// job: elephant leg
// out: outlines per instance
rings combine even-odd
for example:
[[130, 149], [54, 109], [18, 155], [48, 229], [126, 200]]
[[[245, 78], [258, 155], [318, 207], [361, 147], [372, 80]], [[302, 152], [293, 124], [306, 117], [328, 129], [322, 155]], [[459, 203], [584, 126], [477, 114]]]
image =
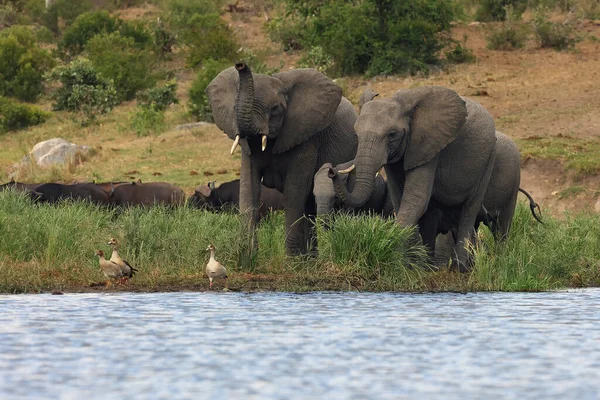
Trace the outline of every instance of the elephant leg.
[[404, 173], [403, 166], [394, 164], [392, 165], [385, 165], [384, 168], [386, 173], [387, 179], [386, 183], [389, 196], [391, 200], [393, 207], [393, 212], [397, 213], [400, 207], [404, 185], [405, 178]]
[[306, 229], [307, 228], [306, 234], [308, 250], [314, 256], [318, 255], [318, 246], [316, 230], [316, 203], [313, 195], [310, 192], [305, 205], [305, 215], [307, 219]]
[[436, 239], [435, 253], [434, 258], [434, 263], [435, 267], [439, 269], [447, 267], [453, 251], [455, 244], [452, 232], [447, 233], [438, 235]]
[[436, 238], [438, 230], [438, 224], [440, 219], [439, 210], [433, 210], [435, 211], [426, 212], [424, 216], [418, 221], [419, 230], [423, 243], [428, 249], [429, 255], [433, 260], [436, 249]]
[[453, 257], [453, 263], [460, 272], [466, 272], [470, 270], [470, 265], [467, 248], [467, 241], [473, 241], [475, 235], [475, 231], [474, 227], [477, 216], [481, 209], [484, 196], [488, 186], [493, 167], [495, 156], [493, 150], [485, 168], [478, 186], [474, 193], [465, 201], [461, 210], [456, 237], [455, 251]]
[[242, 215], [243, 228], [248, 235], [248, 240], [250, 241], [251, 249], [256, 249], [257, 245], [257, 241], [255, 232], [259, 217], [259, 209], [261, 190], [261, 178], [259, 169], [253, 164], [249, 154], [242, 154], [242, 159], [240, 173], [240, 189], [239, 198], [240, 212]]
[[407, 226], [416, 225], [419, 220], [426, 212], [432, 194], [435, 175], [439, 157], [437, 155], [434, 159], [424, 164], [405, 173], [405, 178], [400, 205], [395, 220], [403, 226]]
[[493, 231], [496, 241], [505, 241], [509, 233], [516, 206], [518, 192], [518, 188], [511, 197], [505, 206], [500, 209], [500, 215], [496, 217], [497, 223], [493, 225], [495, 229]]
[[[314, 216], [314, 197], [311, 195], [313, 182], [314, 172], [316, 168], [316, 153], [306, 152], [301, 157], [297, 157], [290, 161], [288, 165], [283, 194], [284, 196], [285, 220], [286, 224], [286, 236], [285, 240], [287, 254], [292, 255], [303, 254], [307, 252], [309, 244], [311, 231], [314, 233], [314, 219], [309, 219], [305, 212], [311, 211]], [[310, 199], [312, 206], [308, 203]]]

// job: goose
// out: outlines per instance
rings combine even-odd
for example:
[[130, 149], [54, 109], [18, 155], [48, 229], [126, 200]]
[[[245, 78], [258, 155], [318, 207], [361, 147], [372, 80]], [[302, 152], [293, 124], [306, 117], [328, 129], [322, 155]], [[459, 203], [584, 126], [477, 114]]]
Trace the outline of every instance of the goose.
[[106, 284], [108, 288], [111, 284], [111, 280], [122, 279], [123, 277], [123, 273], [122, 269], [119, 265], [112, 261], [105, 259], [103, 250], [97, 250], [95, 254], [99, 257], [99, 264], [102, 271], [108, 280]]
[[120, 266], [123, 274], [123, 279], [128, 279], [132, 277], [137, 271], [137, 269], [131, 266], [126, 260], [122, 259], [118, 253], [118, 244], [116, 238], [111, 238], [108, 242], [112, 249], [112, 253], [110, 261], [115, 263]]
[[227, 287], [227, 272], [225, 267], [219, 262], [215, 258], [215, 246], [211, 243], [206, 250], [211, 252], [210, 259], [206, 266], [206, 272], [208, 276], [210, 284], [209, 285], [209, 289], [212, 288], [213, 283], [213, 279], [218, 278], [224, 278], [225, 282], [225, 287]]

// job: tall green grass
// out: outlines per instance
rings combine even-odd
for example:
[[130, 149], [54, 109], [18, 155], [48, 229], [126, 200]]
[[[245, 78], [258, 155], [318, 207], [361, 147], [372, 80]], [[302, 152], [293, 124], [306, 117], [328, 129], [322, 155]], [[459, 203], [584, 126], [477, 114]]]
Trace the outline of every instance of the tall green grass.
[[257, 231], [259, 248], [250, 267], [239, 266], [241, 220], [238, 215], [213, 213], [184, 207], [175, 209], [163, 208], [113, 210], [79, 202], [55, 205], [33, 204], [24, 195], [4, 191], [0, 195], [0, 292], [9, 293], [56, 290], [79, 291], [95, 290], [90, 284], [104, 281], [94, 251], [99, 248], [110, 254], [108, 239], [115, 236], [121, 244], [120, 254], [140, 271], [122, 290], [153, 291], [188, 290], [205, 290], [208, 283], [203, 271], [209, 255], [205, 250], [210, 242], [216, 246], [216, 257], [228, 268], [231, 288], [243, 290], [276, 290], [299, 291], [322, 290], [359, 290], [376, 291], [399, 290], [540, 290], [600, 284], [600, 217], [595, 214], [568, 215], [563, 221], [546, 215], [544, 225], [537, 224], [524, 205], [519, 205], [510, 236], [505, 243], [496, 244], [488, 231], [482, 232], [480, 244], [474, 246], [475, 266], [470, 274], [431, 270], [425, 249], [414, 241], [413, 230], [400, 228], [392, 221], [386, 221], [374, 216], [336, 215], [333, 220], [317, 222], [319, 256], [287, 258], [284, 245], [285, 234], [283, 213], [272, 214], [261, 221]]

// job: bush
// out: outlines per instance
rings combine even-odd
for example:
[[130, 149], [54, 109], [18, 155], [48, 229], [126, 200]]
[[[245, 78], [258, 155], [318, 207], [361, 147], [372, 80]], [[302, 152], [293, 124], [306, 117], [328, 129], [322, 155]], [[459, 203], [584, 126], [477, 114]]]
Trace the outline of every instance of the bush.
[[476, 12], [475, 19], [482, 22], [503, 21], [507, 18], [507, 7], [511, 7], [515, 17], [521, 17], [527, 6], [527, 0], [482, 0]]
[[76, 113], [78, 118], [83, 125], [95, 119], [98, 115], [110, 112], [114, 106], [118, 104], [118, 98], [116, 89], [112, 80], [106, 79], [97, 71], [89, 60], [85, 59], [77, 59], [66, 66], [60, 66], [52, 70], [48, 77], [49, 80], [58, 82], [62, 85], [57, 89], [53, 95], [54, 102], [53, 107], [54, 110], [64, 110]]
[[19, 16], [18, 12], [11, 3], [4, 5], [0, 5], [0, 30], [10, 27], [19, 23]]
[[507, 21], [497, 28], [491, 28], [489, 32], [486, 36], [487, 48], [493, 50], [502, 50], [509, 51], [523, 48], [526, 42], [528, 36], [523, 26]]
[[154, 57], [150, 51], [136, 48], [134, 39], [121, 36], [118, 32], [108, 34], [102, 34], [94, 36], [88, 43], [85, 49], [88, 57], [92, 62], [96, 70], [105, 77], [113, 80], [121, 99], [129, 100], [133, 98], [138, 90], [147, 88], [153, 86], [156, 82], [156, 78], [152, 72], [152, 66], [154, 62]]
[[576, 33], [576, 29], [572, 21], [566, 20], [562, 23], [555, 23], [548, 20], [547, 10], [541, 8], [536, 11], [534, 17], [533, 26], [535, 35], [540, 48], [553, 48], [559, 50], [572, 49], [582, 38]]
[[159, 58], [164, 58], [167, 54], [172, 53], [172, 49], [176, 42], [176, 37], [174, 33], [170, 30], [163, 24], [162, 20], [158, 20], [151, 22], [149, 28], [153, 39], [154, 49]]
[[30, 126], [34, 126], [45, 122], [52, 114], [45, 112], [37, 107], [30, 105], [24, 104], [8, 98], [0, 96], [0, 133], [22, 129]]
[[306, 48], [321, 46], [326, 54], [333, 58], [332, 72], [343, 74], [364, 73], [371, 75], [397, 73], [407, 71], [413, 72], [427, 70], [427, 64], [439, 63], [439, 53], [449, 41], [449, 31], [455, 8], [452, 2], [447, 0], [419, 0], [408, 2], [395, 2], [380, 0], [367, 0], [360, 2], [349, 2], [341, 0], [319, 1], [289, 0], [286, 17], [272, 24], [289, 24], [298, 30], [300, 44]]
[[222, 61], [210, 59], [204, 62], [195, 79], [189, 91], [189, 101], [188, 106], [190, 110], [190, 114], [200, 121], [206, 121], [211, 122], [213, 121], [211, 109], [205, 91], [210, 82], [224, 69], [233, 65], [228, 61]]
[[450, 48], [445, 54], [446, 60], [451, 63], [455, 64], [466, 63], [471, 63], [476, 61], [476, 57], [474, 55], [472, 50], [466, 47], [466, 43], [468, 36], [464, 34], [462, 43], [458, 41], [454, 41], [454, 47], [450, 47]]
[[43, 72], [53, 67], [54, 61], [49, 52], [39, 47], [32, 31], [26, 27], [20, 26], [15, 26], [0, 31], [0, 95], [4, 95], [17, 98], [26, 101], [34, 101], [43, 91]]
[[59, 47], [63, 51], [68, 52], [71, 56], [76, 55], [81, 53], [90, 39], [99, 34], [105, 34], [117, 31], [117, 20], [109, 15], [107, 11], [99, 11], [86, 13], [79, 15], [71, 26], [66, 29]]
[[331, 56], [325, 53], [325, 52], [321, 46], [315, 46], [310, 49], [306, 55], [299, 60], [298, 66], [302, 68], [314, 68], [323, 73], [325, 73], [333, 64], [333, 60]]
[[163, 112], [172, 104], [178, 104], [179, 101], [176, 96], [177, 87], [177, 83], [174, 79], [170, 81], [166, 82], [164, 86], [155, 88], [139, 93], [137, 97], [138, 106], [142, 108], [152, 109]]
[[299, 50], [303, 49], [302, 40], [302, 29], [299, 24], [292, 24], [284, 18], [274, 18], [266, 24], [266, 29], [272, 41], [282, 43], [283, 45], [284, 51], [295, 50]]
[[208, 58], [234, 61], [236, 56], [236, 52], [239, 47], [231, 30], [218, 14], [193, 14], [187, 21], [187, 29], [181, 33], [181, 40], [189, 49], [187, 56], [187, 62], [188, 66], [194, 67], [199, 65]]
[[126, 21], [118, 20], [118, 30], [123, 37], [132, 38], [137, 48], [151, 48], [154, 44], [154, 39], [153, 34], [143, 21]]
[[135, 113], [131, 117], [131, 123], [132, 127], [136, 132], [138, 136], [142, 137], [147, 136], [151, 133], [157, 134], [165, 130], [164, 116], [163, 112], [154, 108], [138, 107]]

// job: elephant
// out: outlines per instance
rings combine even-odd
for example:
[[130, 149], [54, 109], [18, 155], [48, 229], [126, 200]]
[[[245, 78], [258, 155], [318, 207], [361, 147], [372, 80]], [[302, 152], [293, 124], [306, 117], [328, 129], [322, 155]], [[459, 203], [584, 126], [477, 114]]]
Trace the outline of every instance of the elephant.
[[[518, 191], [522, 192], [529, 200], [530, 208], [533, 216], [538, 222], [542, 223], [541, 219], [536, 215], [535, 209], [539, 207], [528, 193], [520, 187], [520, 154], [518, 148], [512, 139], [501, 132], [496, 131], [496, 142], [494, 163], [491, 176], [485, 193], [482, 208], [476, 218], [474, 228], [476, 232], [481, 223], [489, 227], [497, 241], [504, 241], [508, 236], [516, 206]], [[461, 210], [456, 208], [446, 209], [430, 202], [430, 207], [434, 209], [425, 225], [428, 230], [427, 234], [421, 231], [424, 243], [435, 249], [436, 238], [437, 234], [451, 232], [455, 237]], [[450, 256], [452, 247], [447, 240], [440, 251], [435, 250], [435, 265], [446, 265]]]
[[377, 93], [370, 88], [367, 88], [360, 97], [358, 107], [359, 105], [359, 113], [364, 105], [364, 104], [372, 100], [380, 94], [378, 93]]
[[175, 206], [184, 204], [186, 199], [183, 190], [176, 186], [165, 182], [155, 182], [143, 183], [133, 182], [133, 183], [116, 186], [111, 196], [111, 204], [124, 207], [133, 206], [150, 206], [159, 204], [164, 205], [170, 205]]
[[473, 238], [475, 220], [481, 208], [494, 163], [496, 141], [494, 119], [484, 107], [469, 99], [463, 99], [453, 90], [437, 86], [425, 86], [412, 89], [398, 90], [391, 98], [375, 99], [364, 104], [355, 125], [359, 140], [354, 166], [356, 170], [356, 183], [352, 192], [348, 191], [335, 168], [330, 169], [329, 175], [334, 181], [335, 193], [352, 207], [360, 207], [368, 200], [373, 189], [375, 173], [383, 166], [386, 172], [388, 189], [396, 212], [396, 221], [402, 226], [414, 226], [426, 213], [431, 200], [443, 208], [458, 208], [460, 216], [457, 227], [457, 239], [454, 249], [454, 256], [458, 270], [465, 271], [469, 269], [466, 241]]
[[307, 68], [292, 70], [271, 75], [253, 74], [246, 64], [238, 63], [233, 67], [225, 69], [208, 85], [206, 92], [216, 125], [233, 140], [232, 153], [239, 144], [242, 148], [240, 178], [240, 211], [244, 217], [245, 234], [249, 236], [251, 249], [257, 247], [255, 231], [261, 194], [261, 179], [264, 186], [283, 192], [286, 230], [285, 244], [287, 255], [303, 254], [316, 249], [316, 239], [314, 227], [315, 202], [312, 190], [314, 174], [321, 165], [327, 162], [337, 165], [354, 158], [358, 142], [354, 126], [357, 114], [352, 104], [342, 96], [342, 89], [329, 78], [315, 69]]
[[57, 183], [46, 183], [40, 185], [33, 190], [32, 191], [32, 198], [38, 201], [52, 203], [67, 199], [80, 200], [86, 200], [96, 204], [105, 205], [109, 203], [110, 199], [109, 195], [103, 190], [99, 188], [93, 183], [61, 184]]
[[[214, 183], [203, 186], [199, 186], [189, 200], [190, 204], [198, 208], [205, 208], [216, 211], [232, 208], [239, 208], [240, 180], [237, 179], [232, 181], [223, 183], [219, 187], [215, 188]], [[261, 218], [265, 216], [272, 210], [279, 210], [283, 209], [283, 195], [278, 191], [274, 189], [268, 188], [263, 185], [261, 189], [261, 194], [259, 212]]]
[[[378, 174], [375, 178], [374, 187], [370, 197], [364, 205], [355, 209], [345, 204], [340, 198], [336, 196], [334, 186], [332, 181], [327, 174], [332, 167], [331, 163], [325, 163], [319, 168], [314, 177], [313, 195], [315, 196], [318, 217], [331, 214], [335, 210], [343, 210], [350, 211], [354, 213], [369, 213], [378, 214], [385, 218], [393, 217], [394, 211], [390, 196], [388, 194], [386, 181], [382, 175]], [[353, 171], [341, 177], [350, 191], [351, 191], [355, 183], [356, 173]], [[335, 167], [341, 169], [347, 168], [354, 164], [354, 159]]]

